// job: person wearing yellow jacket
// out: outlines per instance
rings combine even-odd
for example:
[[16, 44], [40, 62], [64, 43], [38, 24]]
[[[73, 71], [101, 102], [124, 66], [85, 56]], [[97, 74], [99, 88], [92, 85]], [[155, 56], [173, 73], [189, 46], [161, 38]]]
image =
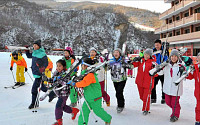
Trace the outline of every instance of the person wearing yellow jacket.
[[12, 72], [13, 68], [13, 66], [15, 62], [17, 66], [16, 73], [16, 81], [17, 81], [15, 85], [24, 85], [25, 83], [24, 70], [26, 73], [27, 69], [27, 64], [25, 60], [22, 56], [21, 53], [17, 52], [19, 51], [14, 51], [12, 54], [11, 65], [10, 69]]
[[[47, 78], [51, 78], [51, 74], [53, 67], [53, 62], [49, 59], [51, 58], [47, 57], [48, 61], [48, 65], [46, 69], [45, 70], [45, 76], [47, 76]], [[47, 81], [44, 81], [44, 84], [47, 84]]]

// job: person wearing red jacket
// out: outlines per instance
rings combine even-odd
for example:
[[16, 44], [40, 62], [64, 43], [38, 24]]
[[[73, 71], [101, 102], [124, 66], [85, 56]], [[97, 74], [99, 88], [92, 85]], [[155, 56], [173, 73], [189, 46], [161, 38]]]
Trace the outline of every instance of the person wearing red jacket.
[[189, 74], [190, 75], [186, 78], [191, 80], [194, 79], [195, 79], [195, 89], [194, 93], [196, 100], [197, 104], [196, 105], [195, 111], [196, 115], [196, 121], [195, 125], [200, 125], [200, 80], [199, 82], [200, 76], [200, 54], [199, 52], [197, 56], [198, 62], [199, 63], [195, 64], [194, 65], [195, 70]]
[[153, 89], [154, 85], [154, 77], [156, 76], [151, 77], [149, 74], [149, 71], [155, 66], [156, 58], [154, 57], [152, 57], [153, 51], [152, 49], [146, 49], [144, 52], [144, 56], [142, 57], [138, 57], [134, 58], [133, 63], [134, 67], [138, 67], [138, 70], [136, 79], [135, 83], [137, 84], [138, 89], [140, 98], [143, 102], [143, 106], [142, 110], [144, 115], [147, 115], [149, 113], [150, 107], [150, 98], [151, 90]]

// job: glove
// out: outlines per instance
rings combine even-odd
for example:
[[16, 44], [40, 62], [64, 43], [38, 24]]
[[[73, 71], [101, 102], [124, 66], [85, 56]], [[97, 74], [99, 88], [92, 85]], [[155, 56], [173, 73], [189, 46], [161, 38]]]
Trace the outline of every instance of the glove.
[[13, 69], [13, 67], [10, 67], [11, 72]]
[[133, 60], [133, 62], [137, 62], [141, 61], [141, 57], [135, 57]]
[[185, 71], [185, 67], [181, 65], [179, 68], [180, 75], [183, 75], [181, 74]]
[[78, 70], [77, 67], [74, 71], [75, 72], [79, 71]]
[[44, 81], [48, 81], [48, 80], [47, 76], [43, 75], [45, 76], [42, 76], [42, 80]]
[[71, 80], [67, 83], [66, 84], [72, 85], [70, 86], [75, 86], [75, 82], [74, 82]]
[[40, 67], [39, 69], [40, 73], [46, 72], [45, 71], [45, 67]]
[[49, 71], [52, 71], [52, 68], [50, 68]]
[[25, 67], [25, 71], [26, 73], [28, 69]]
[[53, 82], [55, 82], [60, 79], [61, 79], [61, 76], [56, 76], [58, 77], [54, 77]]

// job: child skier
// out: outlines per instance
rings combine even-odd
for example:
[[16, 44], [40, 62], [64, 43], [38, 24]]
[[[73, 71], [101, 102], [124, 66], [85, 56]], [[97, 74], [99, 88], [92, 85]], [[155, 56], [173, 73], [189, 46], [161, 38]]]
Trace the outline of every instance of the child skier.
[[[63, 111], [67, 113], [71, 113], [72, 115], [72, 120], [74, 120], [76, 116], [79, 111], [77, 108], [71, 108], [70, 106], [66, 105], [66, 102], [70, 93], [70, 86], [67, 86], [61, 89], [57, 90], [56, 89], [60, 87], [61, 87], [66, 84], [66, 83], [62, 81], [60, 82], [56, 82], [52, 84], [56, 85], [55, 90], [55, 92], [58, 97], [58, 99], [56, 105], [55, 111], [55, 115], [57, 122], [56, 122], [52, 125], [60, 125], [64, 124], [62, 122]], [[61, 59], [56, 62], [57, 67], [55, 71], [51, 80], [50, 79], [47, 81], [53, 81], [53, 79], [60, 75], [64, 73], [66, 69], [66, 62], [63, 60]]]
[[177, 87], [174, 82], [179, 79], [182, 74], [185, 70], [185, 68], [181, 62], [179, 60], [179, 54], [178, 50], [174, 49], [173, 49], [170, 54], [170, 58], [169, 56], [170, 62], [163, 68], [164, 76], [165, 76], [164, 79], [163, 91], [165, 94], [165, 100], [167, 105], [172, 109], [172, 113], [170, 117], [170, 121], [173, 122], [177, 121], [180, 115], [180, 109], [181, 109], [179, 101], [180, 97], [183, 93], [183, 82], [181, 81]]
[[118, 103], [117, 108], [117, 113], [121, 113], [123, 110], [125, 105], [125, 101], [123, 93], [124, 88], [126, 83], [127, 77], [126, 68], [124, 67], [123, 66], [125, 62], [123, 62], [121, 49], [118, 48], [113, 51], [113, 59], [111, 59], [111, 61], [108, 66], [111, 71], [111, 78], [114, 84], [114, 86], [116, 91], [117, 105]]
[[[102, 108], [102, 100], [101, 87], [97, 77], [97, 74], [95, 73], [89, 73], [84, 77], [82, 81], [75, 83], [70, 82], [67, 84], [70, 84], [74, 86], [79, 88], [83, 88], [84, 92], [84, 96], [85, 100], [82, 107], [82, 110], [79, 117], [78, 124], [79, 125], [87, 125], [88, 123], [89, 115], [92, 109], [94, 113], [104, 121], [105, 121], [105, 125], [110, 125], [112, 117]], [[82, 70], [81, 74], [84, 74], [87, 70], [88, 66], [94, 65], [95, 63], [95, 61], [90, 58], [85, 58], [82, 64]]]
[[198, 62], [199, 63], [195, 64], [194, 65], [195, 70], [188, 75], [190, 76], [186, 77], [191, 80], [191, 79], [195, 79], [195, 89], [194, 94], [196, 98], [196, 102], [197, 102], [195, 110], [196, 114], [196, 121], [195, 125], [200, 125], [200, 80], [199, 82], [200, 76], [199, 78], [200, 74], [200, 54], [199, 52], [197, 56]]
[[[102, 96], [105, 101], [107, 106], [110, 106], [110, 97], [105, 90], [104, 86], [105, 88], [105, 73], [104, 75], [105, 70], [102, 66], [100, 69], [100, 70], [97, 71], [98, 77], [97, 75], [100, 84], [101, 86], [101, 88]], [[97, 50], [93, 47], [92, 48], [91, 47], [89, 51], [90, 53], [90, 58], [96, 62], [96, 64], [99, 64], [104, 62], [104, 58], [100, 56], [100, 58], [97, 54]]]
[[144, 115], [147, 115], [149, 113], [150, 107], [150, 98], [151, 90], [153, 89], [154, 85], [154, 77], [156, 76], [153, 77], [149, 75], [149, 71], [155, 66], [156, 58], [154, 57], [152, 57], [153, 51], [152, 49], [147, 49], [144, 51], [144, 55], [141, 59], [141, 57], [135, 57], [133, 61], [134, 61], [133, 63], [134, 67], [138, 67], [138, 71], [136, 79], [136, 82], [135, 82], [137, 85], [140, 97], [140, 98], [143, 102], [143, 106], [142, 110]]
[[17, 83], [16, 81], [15, 85], [24, 85], [25, 83], [24, 70], [26, 73], [27, 69], [27, 64], [25, 60], [19, 52], [15, 50], [12, 54], [11, 65], [10, 69], [12, 72], [13, 68], [13, 64], [15, 63], [17, 64], [16, 75], [16, 79]]

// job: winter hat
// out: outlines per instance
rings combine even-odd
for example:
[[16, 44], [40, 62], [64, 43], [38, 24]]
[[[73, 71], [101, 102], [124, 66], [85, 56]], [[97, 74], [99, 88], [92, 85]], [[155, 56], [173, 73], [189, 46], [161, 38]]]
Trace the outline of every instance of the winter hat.
[[71, 47], [66, 47], [64, 51], [68, 51], [71, 57], [72, 54], [73, 56], [73, 51]]
[[179, 57], [179, 51], [175, 49], [173, 49], [170, 54], [170, 57], [174, 55], [177, 55], [175, 56]]
[[66, 67], [66, 61], [62, 59], [60, 59], [55, 63], [60, 63], [60, 64], [64, 66], [62, 67]]
[[94, 51], [97, 53], [97, 50], [93, 47], [89, 49], [89, 52]]
[[86, 58], [82, 61], [82, 65], [83, 64], [87, 66], [90, 66], [95, 64], [95, 60], [93, 60], [90, 58]]
[[199, 56], [200, 56], [200, 52], [196, 55]]
[[148, 55], [152, 56], [153, 52], [153, 50], [149, 48], [147, 48], [144, 52], [144, 54], [148, 54]]
[[18, 51], [16, 49], [13, 53], [12, 51], [12, 56], [16, 55], [17, 57], [18, 55]]
[[113, 54], [116, 50], [117, 51], [121, 54], [119, 55], [122, 55], [122, 50], [119, 48], [115, 48], [117, 49], [114, 49]]
[[35, 40], [33, 44], [37, 44], [41, 49], [41, 40], [36, 40], [36, 42]]

